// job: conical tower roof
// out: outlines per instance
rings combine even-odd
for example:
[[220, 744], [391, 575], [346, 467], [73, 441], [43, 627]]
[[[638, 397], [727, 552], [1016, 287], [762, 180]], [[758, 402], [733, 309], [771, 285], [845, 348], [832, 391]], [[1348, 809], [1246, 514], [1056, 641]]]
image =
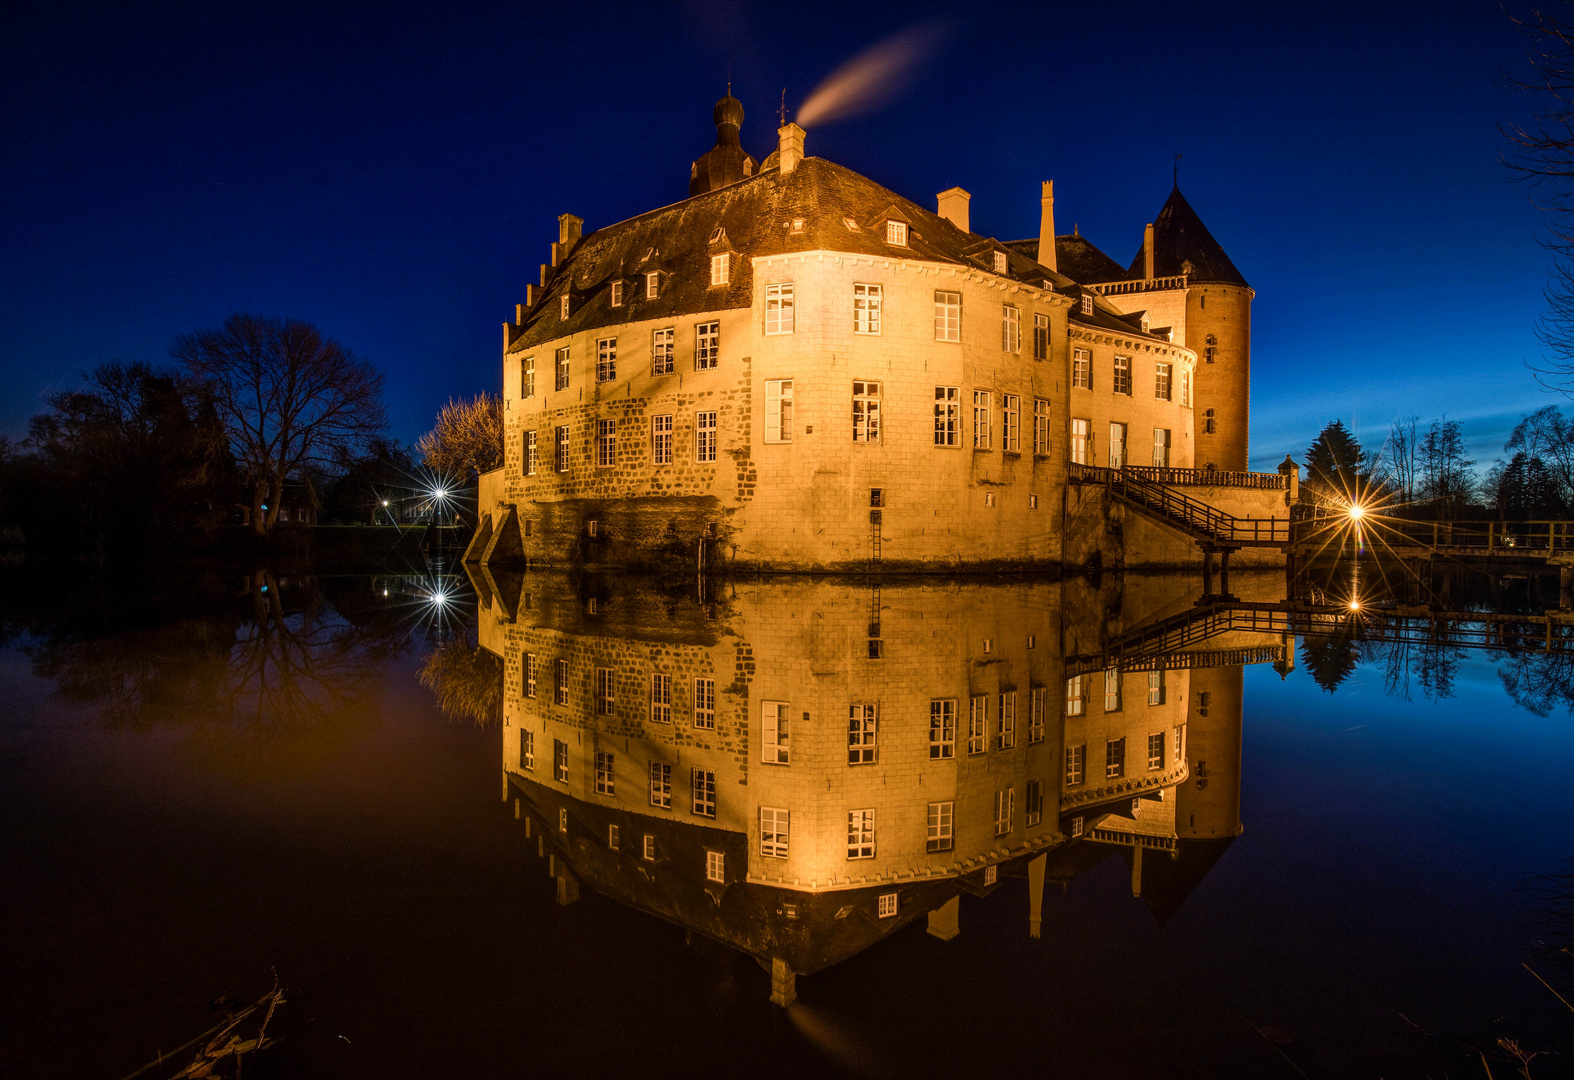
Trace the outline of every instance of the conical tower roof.
[[[1154, 222], [1154, 276], [1163, 277], [1185, 274], [1184, 263], [1191, 262], [1190, 281], [1198, 283], [1224, 283], [1244, 286], [1248, 283], [1176, 186]], [[1127, 272], [1130, 279], [1144, 278], [1144, 253], [1140, 247]]]

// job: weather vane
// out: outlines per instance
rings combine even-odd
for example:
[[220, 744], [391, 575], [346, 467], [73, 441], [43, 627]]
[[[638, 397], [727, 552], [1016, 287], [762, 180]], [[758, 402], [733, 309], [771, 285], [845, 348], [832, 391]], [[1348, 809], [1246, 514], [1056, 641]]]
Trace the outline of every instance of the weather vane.
[[786, 126], [785, 111], [785, 87], [781, 92], [781, 102], [779, 110], [779, 126]]

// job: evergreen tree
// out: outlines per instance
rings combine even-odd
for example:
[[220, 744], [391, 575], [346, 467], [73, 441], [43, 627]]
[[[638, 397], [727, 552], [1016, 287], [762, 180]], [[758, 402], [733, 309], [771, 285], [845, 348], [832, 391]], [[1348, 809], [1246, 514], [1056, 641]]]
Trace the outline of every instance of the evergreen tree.
[[1335, 420], [1324, 427], [1306, 453], [1308, 483], [1337, 495], [1353, 495], [1366, 488], [1370, 464], [1368, 456], [1356, 438], [1345, 426], [1341, 420]]

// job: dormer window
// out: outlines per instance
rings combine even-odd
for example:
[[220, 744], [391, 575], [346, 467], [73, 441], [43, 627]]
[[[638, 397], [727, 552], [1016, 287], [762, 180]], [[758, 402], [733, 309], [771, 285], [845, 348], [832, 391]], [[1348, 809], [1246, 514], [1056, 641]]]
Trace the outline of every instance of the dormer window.
[[641, 261], [647, 261], [651, 259], [655, 252], [654, 247], [648, 247], [643, 254]]
[[570, 297], [565, 295], [560, 298], [560, 320], [567, 320], [570, 314]]
[[856, 232], [860, 231], [860, 228], [855, 220], [850, 217], [844, 217], [843, 221], [845, 226], [849, 231]]
[[1146, 334], [1150, 332], [1150, 321], [1145, 312], [1140, 318], [1140, 329], [1142, 333]]
[[795, 218], [790, 225], [793, 232], [803, 232], [805, 224], [805, 219], [801, 218]]
[[713, 243], [720, 241], [725, 235], [723, 227], [717, 227], [713, 232], [710, 238], [710, 242]]
[[712, 286], [724, 285], [730, 283], [730, 264], [731, 256], [728, 252], [711, 256], [711, 271], [710, 282]]
[[645, 294], [647, 299], [654, 299], [658, 297], [659, 293], [659, 273], [655, 272], [650, 272], [645, 275]]
[[1091, 316], [1094, 311], [1094, 305], [1092, 293], [1082, 293], [1080, 300], [1080, 310], [1083, 315]]
[[619, 307], [623, 306], [624, 298], [624, 283], [621, 281], [615, 281], [611, 283], [611, 298], [610, 302], [612, 307]]
[[993, 252], [993, 269], [996, 274], [1005, 274], [1007, 270], [1008, 260], [1005, 252], [997, 250]]
[[887, 220], [886, 225], [886, 243], [902, 246], [906, 246], [908, 242], [908, 227], [907, 223], [895, 220]]

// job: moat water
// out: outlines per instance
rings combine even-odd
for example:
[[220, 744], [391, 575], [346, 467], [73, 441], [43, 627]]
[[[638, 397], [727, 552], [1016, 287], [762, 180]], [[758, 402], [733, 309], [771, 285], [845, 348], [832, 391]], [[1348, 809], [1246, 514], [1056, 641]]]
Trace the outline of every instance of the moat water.
[[[957, 937], [940, 941], [914, 904], [938, 903], [949, 884], [901, 885], [903, 917], [889, 926], [856, 912], [802, 929], [810, 954], [822, 933], [835, 962], [797, 978], [791, 1007], [772, 1005], [763, 922], [781, 915], [721, 899], [688, 922], [681, 889], [706, 883], [634, 874], [540, 834], [557, 819], [545, 787], [503, 774], [518, 768], [519, 674], [478, 644], [539, 623], [588, 650], [753, 639], [749, 680], [793, 662], [791, 640], [768, 646], [767, 615], [811, 605], [854, 612], [885, 652], [874, 662], [862, 639], [803, 658], [816, 679], [944, 667], [979, 646], [952, 637], [1033, 632], [1054, 665], [1195, 602], [1202, 582], [1185, 577], [1064, 582], [706, 583], [561, 578], [481, 584], [443, 570], [329, 576], [214, 566], [138, 576], [0, 568], [0, 968], [0, 1076], [121, 1078], [214, 1025], [215, 999], [256, 1000], [278, 977], [286, 996], [267, 1032], [279, 1041], [244, 1061], [244, 1076], [913, 1075], [1000, 1073], [1075, 1077], [1484, 1076], [1518, 1075], [1499, 1039], [1539, 1052], [1531, 1076], [1571, 1076], [1574, 1017], [1523, 965], [1572, 998], [1569, 777], [1574, 776], [1574, 655], [1530, 649], [1401, 644], [1361, 635], [1234, 635], [1167, 674], [1191, 744], [1240, 745], [1240, 781], [1215, 763], [1205, 806], [1233, 839], [1195, 841], [1196, 761], [1181, 784], [1124, 809], [1087, 801], [1085, 836], [1052, 844], [1039, 938], [1028, 935], [1032, 883], [1019, 858], [984, 888], [985, 843], [960, 895]], [[1404, 586], [1406, 604], [1538, 616], [1559, 606], [1557, 578], [1533, 574]], [[1047, 695], [1048, 821], [1068, 829], [1075, 803], [1060, 787], [1062, 746], [1075, 738], [1057, 676]], [[1240, 680], [1242, 708], [1181, 706], [1178, 687], [1206, 677]], [[884, 711], [881, 747], [928, 729], [929, 717]], [[1236, 592], [1271, 601], [1284, 595], [1282, 575], [1237, 575]], [[726, 833], [727, 783], [719, 821], [662, 825], [664, 846], [690, 828]], [[1022, 677], [1018, 740], [1031, 760], [1029, 683]], [[625, 810], [624, 856], [634, 858], [640, 798]], [[1126, 832], [1150, 837], [1138, 876]], [[1091, 675], [1087, 712], [1099, 714], [1103, 682]], [[759, 892], [735, 865], [727, 890]], [[955, 856], [971, 857], [959, 809]], [[189, 1052], [143, 1075], [173, 1076]], [[1031, 662], [990, 639], [1003, 664]], [[796, 757], [790, 769], [846, 770]], [[1029, 807], [1019, 780], [1014, 828]], [[1232, 667], [1227, 646], [1256, 651]], [[1384, 599], [1367, 576], [1369, 611]]]

